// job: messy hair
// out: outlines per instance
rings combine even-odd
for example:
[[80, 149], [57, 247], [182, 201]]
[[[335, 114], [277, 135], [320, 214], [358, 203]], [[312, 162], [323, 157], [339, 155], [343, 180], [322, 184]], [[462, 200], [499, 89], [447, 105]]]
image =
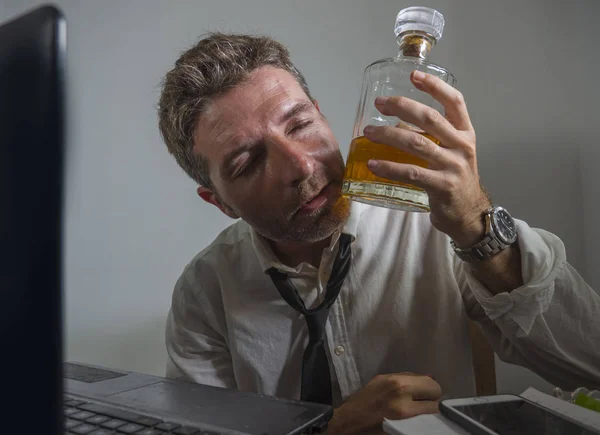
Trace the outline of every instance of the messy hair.
[[181, 55], [173, 67], [166, 75], [163, 81], [158, 111], [160, 133], [169, 151], [183, 170], [200, 185], [209, 188], [213, 188], [208, 171], [208, 161], [206, 157], [193, 152], [195, 129], [200, 116], [210, 99], [226, 92], [246, 80], [251, 72], [263, 66], [274, 66], [287, 71], [293, 75], [306, 93], [308, 97], [312, 99], [305, 79], [298, 69], [291, 63], [289, 51], [283, 45], [269, 37], [237, 34], [211, 33]]

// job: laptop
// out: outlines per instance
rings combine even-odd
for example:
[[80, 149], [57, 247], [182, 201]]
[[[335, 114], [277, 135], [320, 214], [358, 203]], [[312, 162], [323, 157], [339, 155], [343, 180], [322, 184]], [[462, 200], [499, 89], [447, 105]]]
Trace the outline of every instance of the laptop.
[[180, 434], [253, 434], [270, 435], [316, 433], [324, 430], [333, 412], [330, 406], [283, 399], [75, 362], [63, 362], [62, 267], [63, 184], [65, 155], [66, 21], [60, 9], [44, 4], [0, 26], [0, 344], [2, 348], [0, 372], [3, 401], [0, 433], [77, 434], [106, 435], [116, 433], [134, 433], [139, 435]]
[[[331, 413], [330, 407], [306, 402], [283, 400], [270, 396], [260, 395], [131, 372], [109, 369], [103, 367], [73, 363], [65, 363], [65, 390], [66, 394], [65, 411], [66, 416], [65, 427], [75, 433], [91, 433], [95, 435], [112, 434], [115, 429], [122, 433], [134, 433], [138, 435], [161, 435], [166, 432], [183, 435], [250, 434], [288, 434], [317, 433], [324, 430]], [[93, 427], [98, 431], [85, 432]]]

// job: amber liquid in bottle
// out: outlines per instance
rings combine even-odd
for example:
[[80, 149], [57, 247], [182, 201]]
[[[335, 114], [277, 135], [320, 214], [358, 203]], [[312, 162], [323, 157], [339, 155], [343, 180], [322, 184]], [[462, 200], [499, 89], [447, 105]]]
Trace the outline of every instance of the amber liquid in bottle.
[[[403, 151], [388, 145], [373, 142], [363, 136], [359, 136], [352, 140], [347, 160], [344, 180], [351, 181], [353, 186], [357, 187], [361, 185], [370, 185], [375, 182], [379, 185], [387, 185], [391, 188], [397, 186], [414, 190], [421, 191], [423, 190], [413, 185], [376, 176], [367, 166], [368, 160], [379, 160], [416, 165], [424, 168], [428, 168], [428, 162], [425, 160]], [[439, 145], [440, 142], [435, 137], [423, 132], [418, 133]], [[422, 208], [428, 211], [428, 206]]]

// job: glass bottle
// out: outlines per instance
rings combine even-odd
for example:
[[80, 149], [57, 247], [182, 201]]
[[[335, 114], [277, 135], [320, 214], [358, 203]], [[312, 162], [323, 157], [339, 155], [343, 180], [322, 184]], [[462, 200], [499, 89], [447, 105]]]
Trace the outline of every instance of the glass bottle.
[[377, 96], [404, 96], [420, 102], [437, 110], [441, 110], [441, 106], [430, 95], [415, 88], [410, 79], [411, 71], [417, 70], [432, 74], [453, 86], [455, 85], [455, 78], [448, 70], [429, 61], [430, 51], [441, 38], [445, 21], [441, 13], [428, 7], [410, 7], [400, 11], [396, 19], [395, 32], [400, 51], [396, 57], [378, 60], [367, 67], [364, 72], [361, 94], [354, 126], [353, 137], [347, 159], [342, 194], [355, 201], [391, 208], [409, 211], [426, 212], [430, 210], [427, 194], [424, 190], [410, 184], [377, 177], [367, 168], [367, 162], [372, 159], [406, 163], [427, 167], [428, 163], [424, 160], [390, 146], [373, 142], [362, 136], [363, 128], [368, 125], [382, 126], [391, 125], [412, 130], [439, 144], [438, 140], [424, 132], [419, 128], [395, 117], [384, 116], [375, 108], [374, 101]]

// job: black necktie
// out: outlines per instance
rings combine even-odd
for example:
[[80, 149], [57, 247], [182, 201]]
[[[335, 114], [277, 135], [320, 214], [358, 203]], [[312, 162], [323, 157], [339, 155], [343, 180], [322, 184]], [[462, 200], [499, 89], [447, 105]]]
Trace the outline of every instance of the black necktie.
[[325, 299], [317, 308], [307, 309], [297, 290], [287, 275], [272, 267], [267, 271], [270, 275], [282, 298], [292, 307], [304, 315], [306, 320], [309, 334], [309, 341], [303, 355], [301, 392], [301, 400], [332, 405], [331, 381], [328, 361], [325, 349], [326, 333], [325, 327], [330, 307], [338, 296], [345, 278], [349, 270], [351, 261], [351, 236], [347, 234], [340, 234], [339, 248], [326, 289]]

